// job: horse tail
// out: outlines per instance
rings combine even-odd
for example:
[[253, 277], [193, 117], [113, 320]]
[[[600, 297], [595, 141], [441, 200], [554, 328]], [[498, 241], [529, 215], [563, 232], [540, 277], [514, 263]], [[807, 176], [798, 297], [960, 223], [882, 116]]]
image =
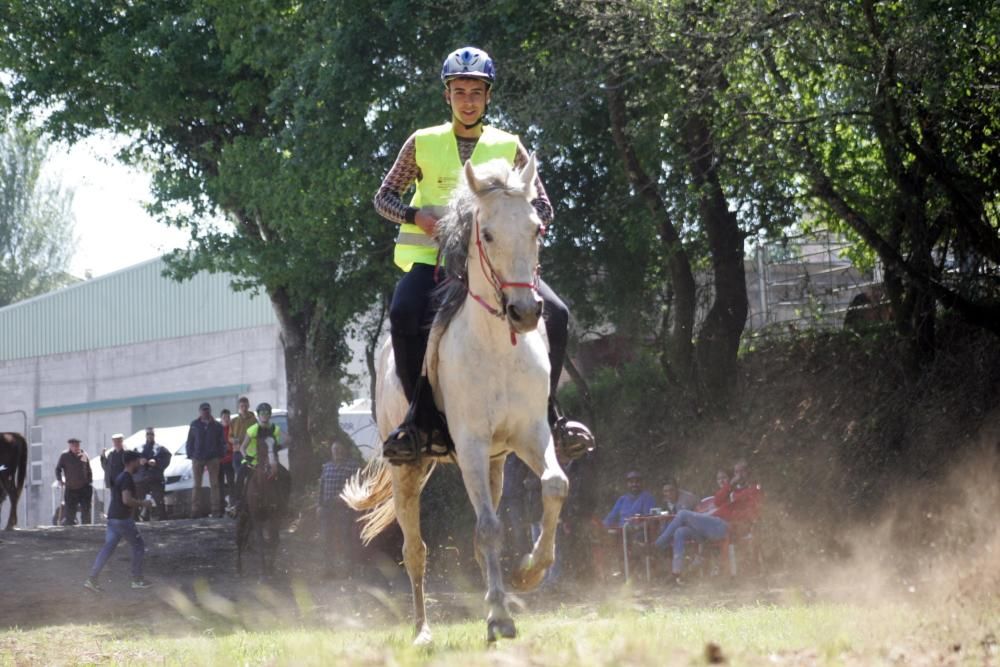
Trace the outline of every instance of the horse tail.
[[[362, 524], [361, 539], [365, 545], [370, 544], [379, 534], [396, 520], [392, 489], [392, 475], [391, 464], [378, 455], [347, 482], [341, 496], [351, 508], [364, 513], [359, 520]], [[421, 483], [421, 490], [436, 466], [436, 462], [430, 465]]]

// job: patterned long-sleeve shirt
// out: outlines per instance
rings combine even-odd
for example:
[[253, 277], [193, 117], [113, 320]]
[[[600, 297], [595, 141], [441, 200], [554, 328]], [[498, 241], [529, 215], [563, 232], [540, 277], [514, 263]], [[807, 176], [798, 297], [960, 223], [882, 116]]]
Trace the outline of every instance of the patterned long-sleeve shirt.
[[323, 465], [320, 483], [320, 494], [319, 501], [320, 507], [329, 508], [339, 505], [343, 506], [343, 502], [338, 499], [348, 479], [358, 471], [359, 465], [353, 460], [338, 463], [328, 462]]
[[[417, 209], [404, 203], [402, 197], [416, 181], [421, 179], [422, 175], [416, 160], [415, 135], [411, 135], [404, 144], [393, 166], [385, 177], [374, 199], [374, 205], [377, 212], [389, 220], [399, 224], [406, 222], [413, 223]], [[532, 202], [542, 223], [548, 227], [553, 217], [553, 209], [540, 179], [536, 174], [535, 183], [537, 197]], [[460, 160], [463, 164], [471, 157], [479, 138], [456, 137]], [[524, 167], [527, 163], [529, 156], [525, 148], [519, 142], [513, 165], [519, 169]]]

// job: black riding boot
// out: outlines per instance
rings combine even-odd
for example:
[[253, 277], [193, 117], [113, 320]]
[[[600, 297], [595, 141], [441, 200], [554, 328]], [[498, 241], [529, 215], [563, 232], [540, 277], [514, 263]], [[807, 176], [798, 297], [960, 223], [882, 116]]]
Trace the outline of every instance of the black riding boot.
[[[422, 371], [423, 359], [426, 346], [426, 335], [413, 336], [393, 335], [393, 347], [397, 373], [410, 406], [402, 424], [392, 432], [383, 444], [383, 457], [395, 464], [409, 463], [417, 460], [420, 451], [429, 450], [433, 453], [447, 453], [447, 447], [450, 442], [447, 435], [447, 429], [434, 403], [433, 393]], [[438, 451], [443, 446], [445, 451]]]

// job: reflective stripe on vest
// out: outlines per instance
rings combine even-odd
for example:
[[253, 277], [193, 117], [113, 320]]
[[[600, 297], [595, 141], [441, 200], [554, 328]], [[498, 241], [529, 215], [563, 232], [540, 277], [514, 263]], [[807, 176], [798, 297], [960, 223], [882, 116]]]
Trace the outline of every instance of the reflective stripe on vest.
[[[462, 169], [456, 138], [451, 122], [442, 125], [417, 131], [414, 136], [416, 161], [422, 177], [416, 184], [416, 191], [410, 203], [411, 207], [446, 206], [458, 184]], [[437, 256], [437, 243], [415, 224], [406, 223], [401, 225], [394, 252], [394, 262], [404, 271], [409, 271], [414, 263], [435, 265]], [[494, 159], [505, 159], [513, 166], [518, 144], [517, 136], [492, 127], [485, 127], [470, 158], [473, 165], [478, 165]]]

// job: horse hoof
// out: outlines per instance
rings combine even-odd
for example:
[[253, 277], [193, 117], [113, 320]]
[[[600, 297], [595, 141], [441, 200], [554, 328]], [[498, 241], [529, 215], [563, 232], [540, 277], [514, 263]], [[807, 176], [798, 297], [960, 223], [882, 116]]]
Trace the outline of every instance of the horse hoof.
[[424, 626], [418, 633], [414, 639], [413, 644], [414, 647], [425, 648], [430, 648], [433, 644], [433, 639], [429, 627]]
[[519, 566], [512, 575], [512, 587], [519, 592], [525, 592], [532, 591], [540, 585], [546, 573], [546, 568], [537, 566], [529, 553], [523, 557]]
[[492, 643], [496, 642], [498, 638], [511, 639], [516, 638], [516, 628], [513, 619], [507, 618], [505, 619], [494, 619], [488, 621], [487, 632], [487, 639], [488, 643]]

